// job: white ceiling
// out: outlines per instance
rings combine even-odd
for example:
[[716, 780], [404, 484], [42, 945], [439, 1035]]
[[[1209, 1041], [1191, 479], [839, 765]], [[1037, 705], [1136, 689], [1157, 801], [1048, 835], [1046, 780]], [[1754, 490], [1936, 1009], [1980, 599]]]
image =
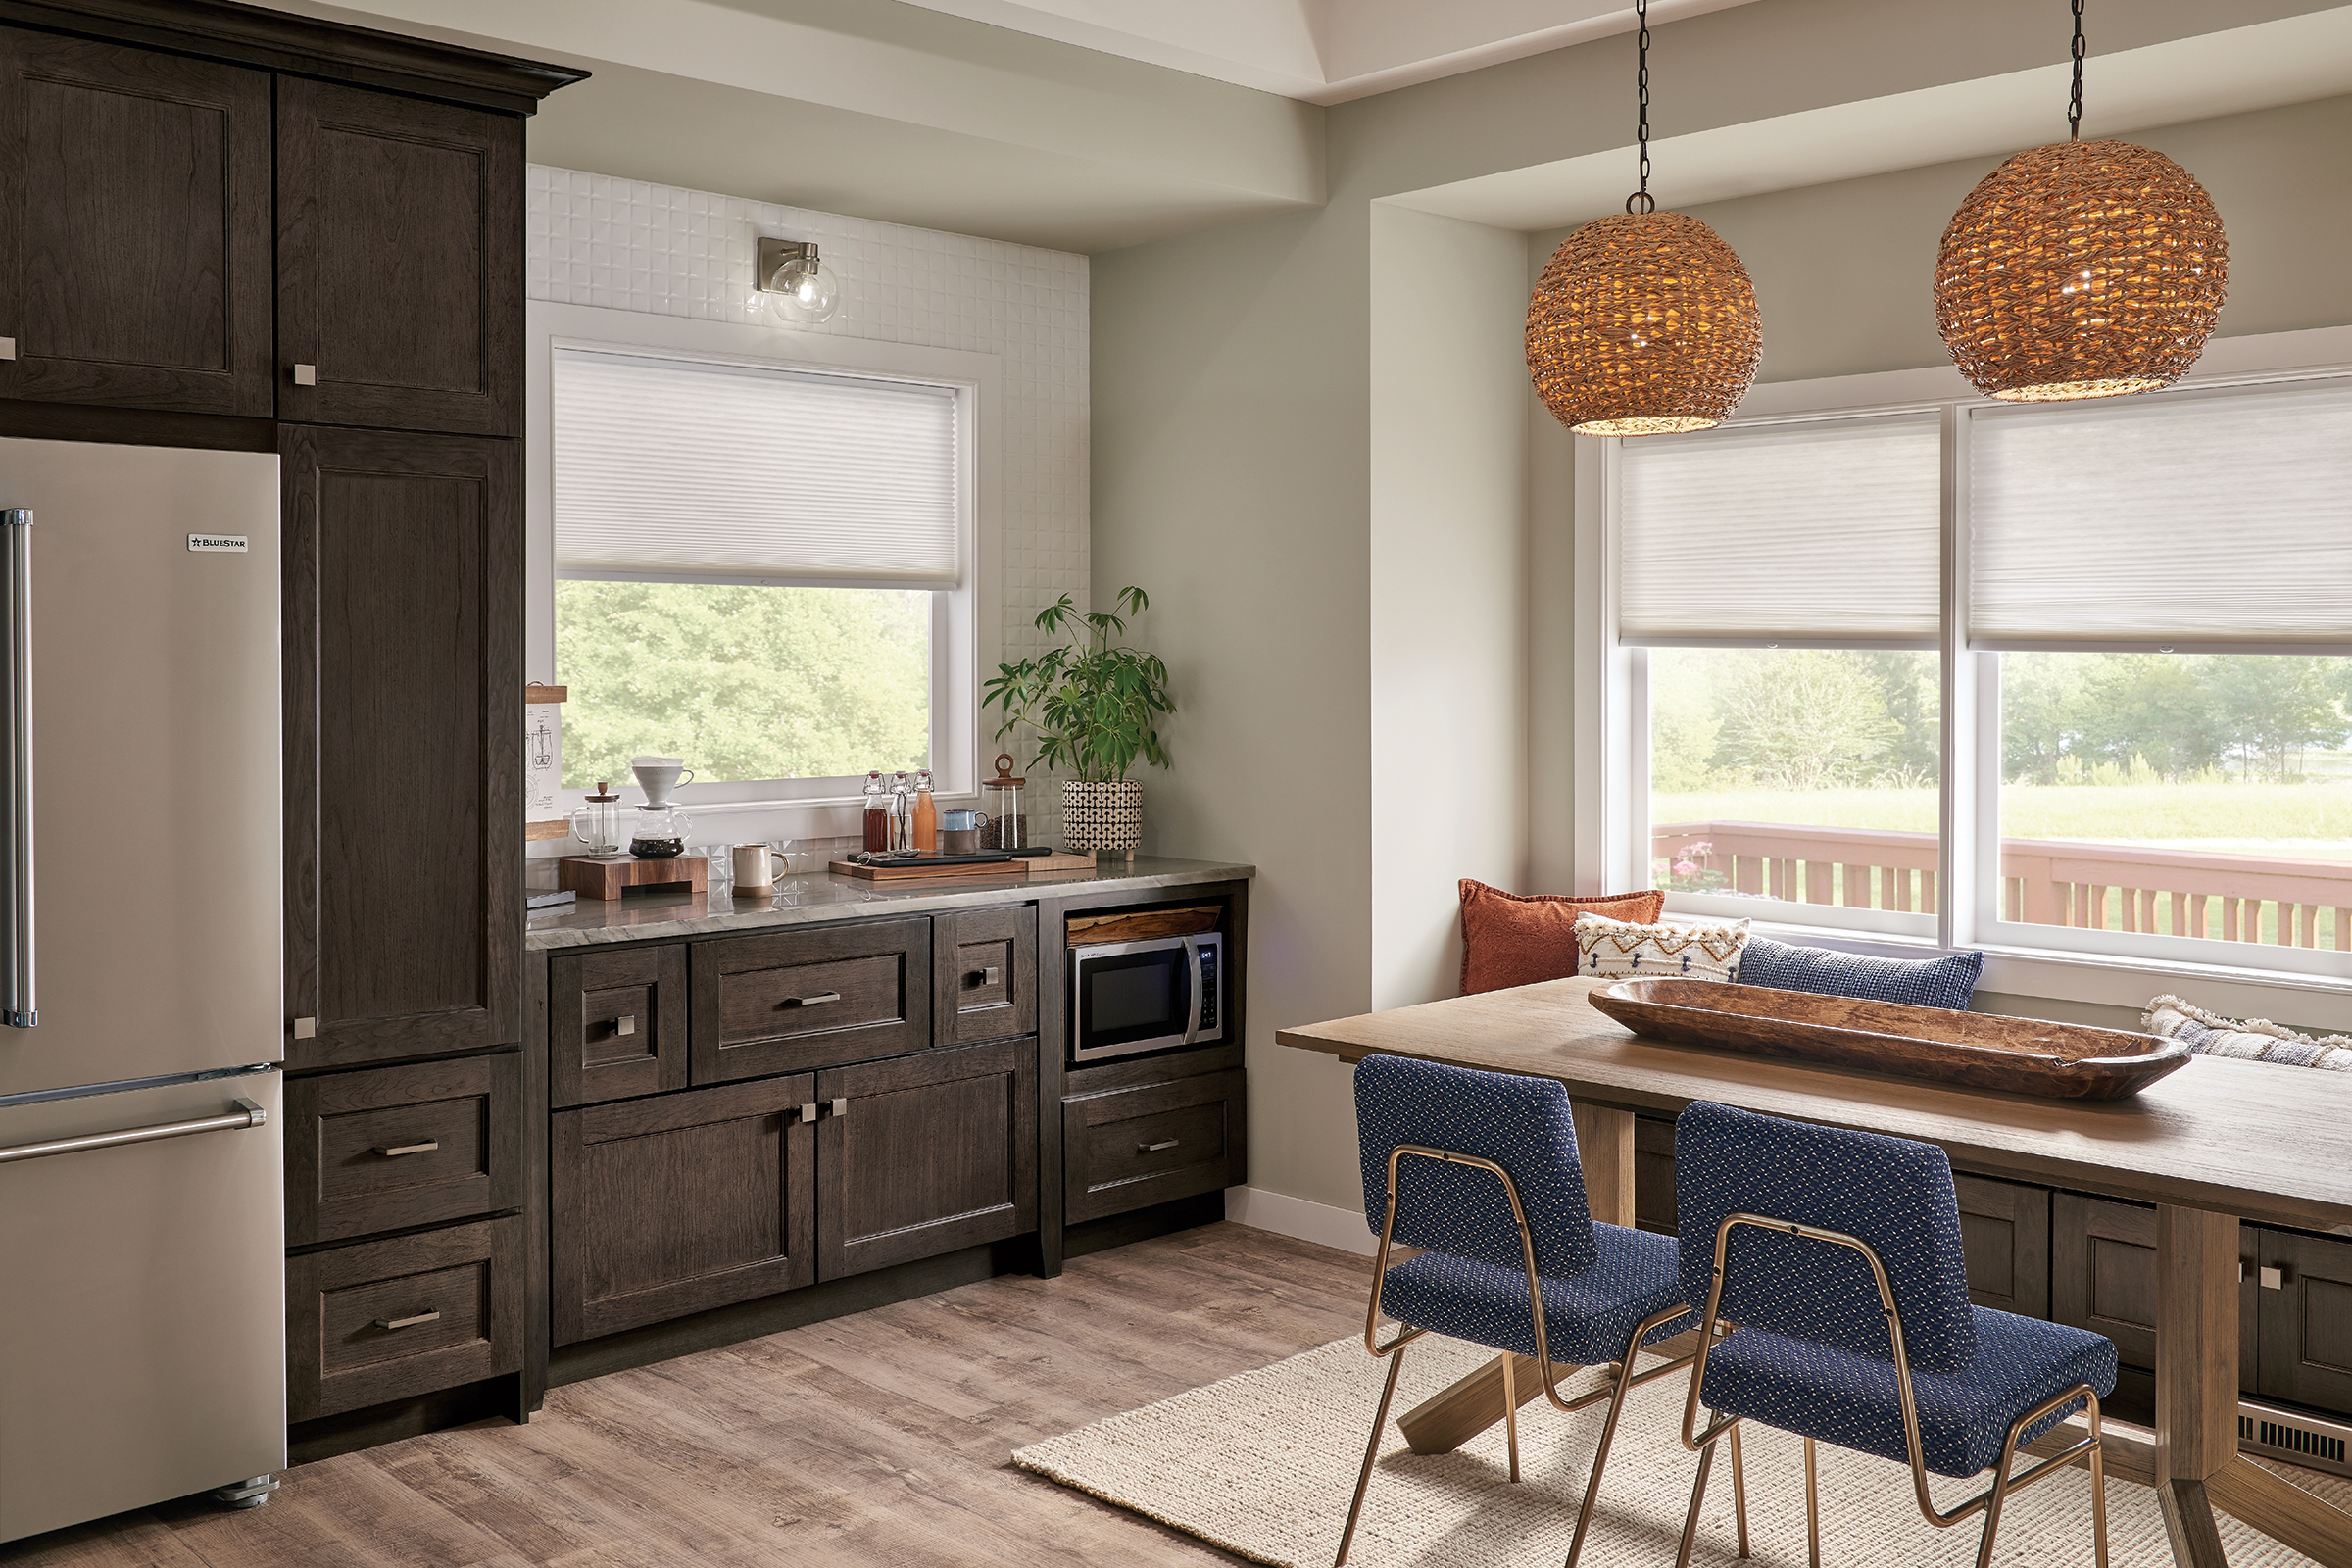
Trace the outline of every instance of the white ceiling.
[[[908, 0], [927, 9], [1313, 103], [1328, 106], [1635, 28], [1635, 11], [1617, 0]], [[1658, 0], [1648, 9], [1652, 25], [1743, 4], [1750, 0]]]

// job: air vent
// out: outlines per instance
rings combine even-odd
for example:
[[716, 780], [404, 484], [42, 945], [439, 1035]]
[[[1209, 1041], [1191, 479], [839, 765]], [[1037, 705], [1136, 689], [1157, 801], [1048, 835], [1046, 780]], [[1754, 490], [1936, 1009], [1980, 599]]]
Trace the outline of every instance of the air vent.
[[2238, 1424], [2241, 1449], [2351, 1477], [2352, 1463], [2347, 1463], [2348, 1442], [2352, 1442], [2352, 1428], [2315, 1417], [2302, 1417], [2241, 1401]]

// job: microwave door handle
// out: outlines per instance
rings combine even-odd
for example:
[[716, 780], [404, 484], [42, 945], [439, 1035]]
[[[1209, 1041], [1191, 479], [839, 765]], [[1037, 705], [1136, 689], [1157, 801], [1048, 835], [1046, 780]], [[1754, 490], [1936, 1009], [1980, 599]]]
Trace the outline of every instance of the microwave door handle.
[[1182, 939], [1188, 964], [1190, 998], [1187, 1023], [1183, 1043], [1188, 1046], [1194, 1043], [1200, 1030], [1202, 1007], [1202, 968], [1197, 937], [1188, 934]]
[[0, 618], [7, 661], [7, 738], [8, 758], [6, 822], [0, 825], [0, 848], [6, 858], [8, 933], [0, 1023], [25, 1029], [35, 1026], [33, 743], [30, 613], [32, 511], [21, 509], [0, 510]]

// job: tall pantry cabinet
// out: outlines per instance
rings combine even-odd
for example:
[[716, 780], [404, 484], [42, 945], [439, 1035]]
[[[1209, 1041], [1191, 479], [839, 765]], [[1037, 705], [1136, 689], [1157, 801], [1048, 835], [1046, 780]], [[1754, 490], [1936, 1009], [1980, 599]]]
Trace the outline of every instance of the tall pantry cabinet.
[[520, 1014], [521, 385], [524, 117], [580, 73], [213, 0], [0, 0], [0, 435], [273, 451], [281, 463], [285, 812], [285, 1002], [289, 1414], [297, 1461], [477, 1414], [521, 1413], [523, 1260]]

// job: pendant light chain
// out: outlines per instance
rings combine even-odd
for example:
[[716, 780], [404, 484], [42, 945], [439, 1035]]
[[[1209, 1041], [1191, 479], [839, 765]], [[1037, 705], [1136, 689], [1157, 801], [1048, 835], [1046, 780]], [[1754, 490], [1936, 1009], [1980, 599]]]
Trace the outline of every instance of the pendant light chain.
[[[1639, 177], [1640, 189], [1626, 201], [1626, 212], [1647, 214], [1655, 211], [1655, 203], [1647, 189], [1651, 169], [1648, 145], [1650, 94], [1647, 56], [1650, 38], [1646, 21], [1646, 0], [1635, 0], [1638, 24]], [[2081, 0], [2076, 0], [2079, 15]]]
[[2070, 127], [2070, 141], [2080, 143], [2080, 127], [2082, 112], [2083, 76], [2085, 53], [2085, 41], [2083, 27], [2084, 0], [2071, 0], [2074, 28], [2071, 47], [2072, 59], [2072, 87], [2068, 120]]

